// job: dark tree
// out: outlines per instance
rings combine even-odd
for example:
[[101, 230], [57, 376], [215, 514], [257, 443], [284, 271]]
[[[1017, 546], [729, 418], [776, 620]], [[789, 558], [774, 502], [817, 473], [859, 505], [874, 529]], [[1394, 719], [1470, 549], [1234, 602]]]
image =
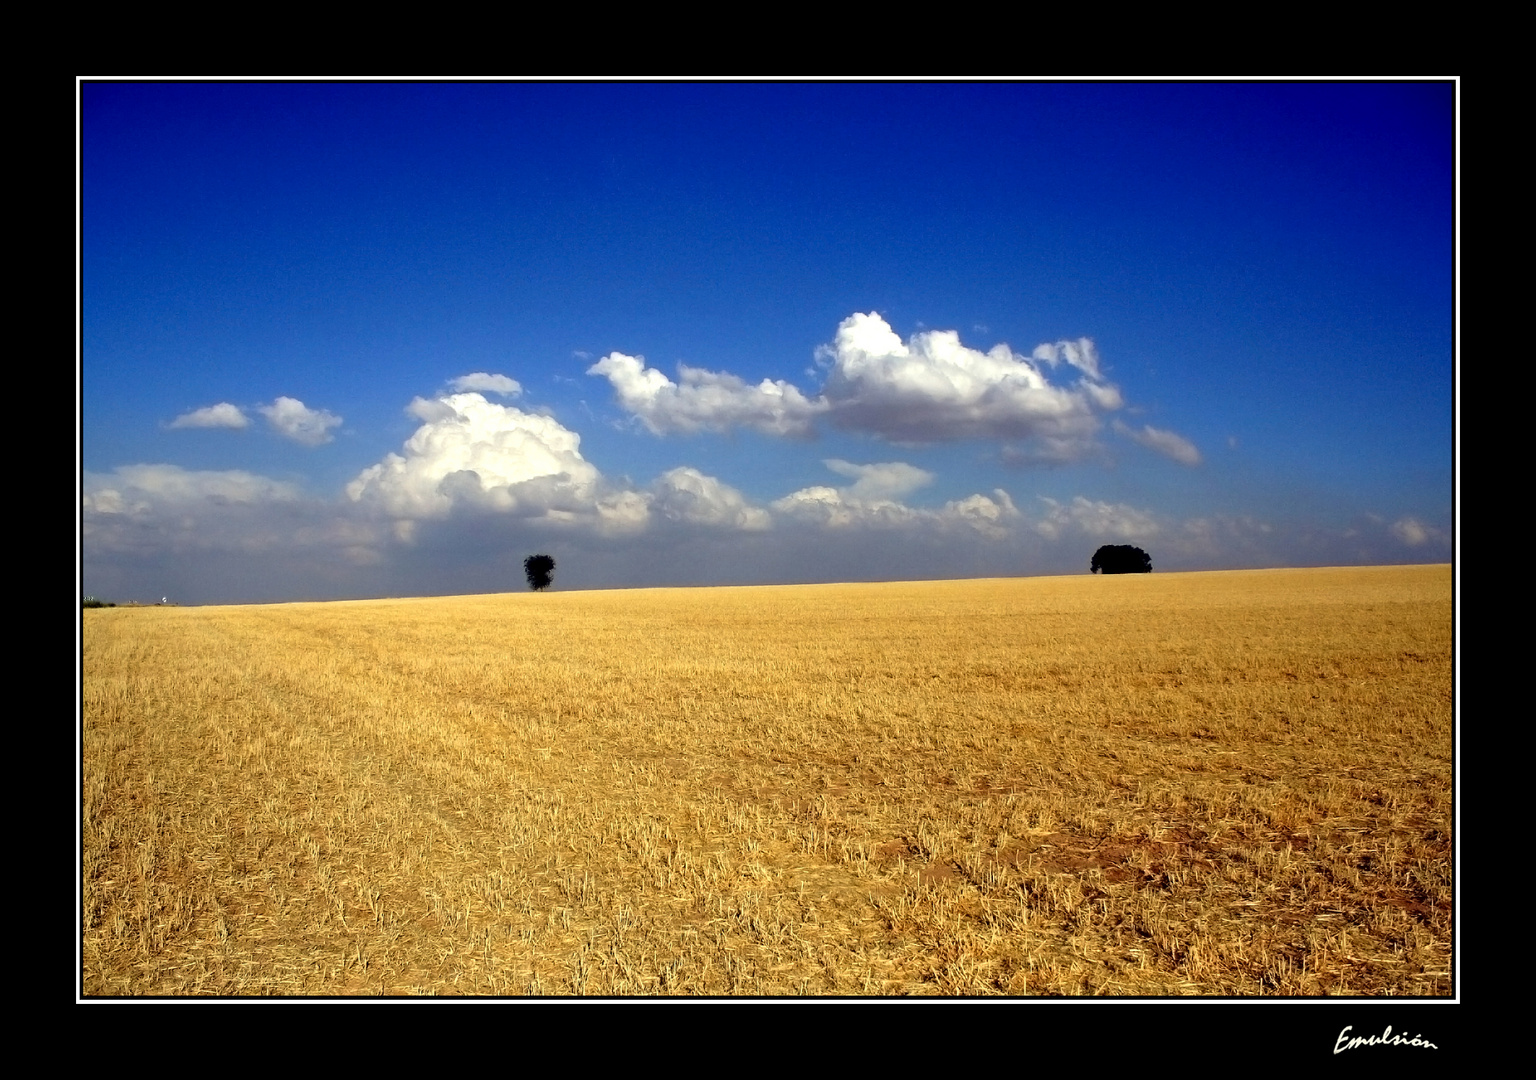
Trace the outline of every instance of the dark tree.
[[1153, 571], [1150, 556], [1140, 548], [1128, 545], [1103, 545], [1093, 555], [1090, 569], [1094, 573], [1114, 574], [1137, 573], [1147, 573]]
[[545, 589], [550, 586], [555, 568], [555, 561], [549, 556], [540, 554], [528, 557], [524, 561], [524, 568], [530, 588], [536, 591]]

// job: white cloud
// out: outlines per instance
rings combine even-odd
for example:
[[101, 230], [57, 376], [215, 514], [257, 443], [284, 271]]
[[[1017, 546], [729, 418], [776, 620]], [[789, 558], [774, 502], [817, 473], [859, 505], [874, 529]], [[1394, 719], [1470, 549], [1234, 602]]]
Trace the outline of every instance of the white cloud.
[[1174, 432], [1145, 426], [1138, 432], [1117, 420], [1113, 423], [1115, 431], [1143, 446], [1186, 466], [1196, 466], [1202, 463], [1202, 455], [1193, 443]]
[[183, 508], [203, 503], [218, 506], [296, 501], [301, 496], [295, 485], [242, 471], [191, 471], [173, 465], [145, 464], [118, 467], [112, 475], [86, 474], [82, 505], [89, 514], [142, 514], [158, 509]]
[[1127, 540], [1146, 539], [1157, 535], [1161, 530], [1152, 512], [1136, 509], [1126, 505], [1092, 501], [1082, 496], [1076, 496], [1070, 504], [1064, 504], [1042, 495], [1039, 500], [1046, 505], [1046, 513], [1032, 528], [1041, 535], [1052, 540], [1060, 538], [1064, 533], [1075, 532], [1098, 538]]
[[853, 501], [865, 503], [897, 500], [932, 482], [934, 474], [904, 463], [893, 462], [865, 465], [856, 465], [840, 459], [824, 459], [824, 465], [832, 471], [855, 480], [851, 487], [844, 489], [845, 495]]
[[342, 424], [342, 418], [324, 410], [310, 409], [297, 399], [280, 395], [271, 405], [258, 407], [258, 411], [266, 417], [270, 426], [284, 436], [307, 446], [317, 446], [333, 440], [329, 430]]
[[1075, 342], [1065, 341], [1037, 346], [1032, 355], [1034, 359], [1042, 361], [1054, 367], [1063, 361], [1082, 371], [1092, 380], [1096, 382], [1102, 381], [1096, 348], [1090, 339], [1082, 338]]
[[240, 408], [230, 403], [225, 402], [185, 413], [177, 417], [169, 426], [173, 428], [219, 428], [242, 429], [248, 427], [250, 421]]
[[1000, 488], [993, 491], [994, 498], [976, 494], [964, 499], [947, 503], [940, 516], [947, 521], [964, 524], [993, 539], [1002, 539], [1012, 531], [1007, 524], [1022, 518], [1007, 492]]
[[522, 394], [522, 388], [517, 381], [503, 375], [477, 372], [452, 379], [449, 385], [455, 392], [470, 392], [493, 393], [508, 397], [514, 397]]
[[827, 486], [814, 486], [796, 491], [775, 501], [771, 506], [775, 511], [792, 519], [838, 529], [860, 524], [900, 525], [913, 522], [916, 518], [910, 509], [897, 503], [863, 504], [850, 499], [841, 491]]
[[404, 443], [404, 455], [390, 453], [383, 461], [363, 471], [345, 489], [352, 502], [374, 506], [399, 519], [442, 518], [458, 507], [513, 514], [547, 524], [595, 528], [598, 532], [625, 532], [643, 528], [648, 518], [648, 497], [638, 492], [611, 489], [580, 452], [580, 437], [551, 418], [488, 402], [479, 393], [464, 393], [433, 400], [415, 399], [407, 411], [426, 422]]
[[242, 471], [198, 471], [167, 464], [141, 464], [119, 467], [109, 474], [85, 473], [82, 479], [82, 539], [92, 559], [107, 553], [155, 555], [219, 552], [249, 555], [291, 552], [303, 549], [331, 548], [353, 563], [366, 562], [378, 539], [376, 528], [338, 514], [335, 505], [305, 497], [297, 485]]
[[715, 478], [688, 467], [679, 467], [664, 474], [654, 483], [651, 510], [667, 520], [714, 527], [750, 531], [760, 531], [771, 527], [771, 518], [767, 511], [749, 505], [740, 492]]
[[[1118, 408], [1123, 403], [1118, 389], [1102, 380], [1097, 352], [1089, 339], [1038, 346], [1033, 358], [1020, 355], [1001, 343], [985, 353], [962, 345], [955, 331], [915, 332], [906, 344], [877, 313], [852, 315], [840, 325], [834, 343], [819, 352], [832, 365], [825, 392], [837, 424], [901, 441], [926, 442], [975, 438], [1038, 438], [1052, 441], [1058, 455], [1074, 459], [1087, 453], [1099, 424], [1094, 411]], [[1073, 387], [1055, 386], [1046, 379], [1034, 360], [1055, 366], [1064, 360], [1083, 375]]]
[[[788, 382], [766, 380], [753, 387], [734, 375], [681, 366], [677, 384], [639, 358], [614, 351], [587, 371], [608, 378], [622, 406], [656, 434], [748, 427], [775, 435], [809, 435], [817, 418], [825, 413], [837, 425], [901, 442], [928, 442], [980, 438], [1032, 439], [1038, 447], [1034, 457], [1052, 461], [1079, 461], [1091, 452], [1100, 422], [1097, 414], [1123, 407], [1120, 389], [1104, 380], [1094, 343], [1087, 338], [1040, 345], [1031, 357], [1017, 354], [1001, 343], [985, 353], [962, 345], [956, 331], [919, 331], [905, 343], [877, 313], [853, 315], [840, 324], [834, 343], [817, 349], [817, 361], [830, 369], [822, 396], [809, 397]], [[1070, 385], [1054, 385], [1042, 374], [1041, 365], [1056, 367], [1066, 363], [1080, 376]]]
[[461, 393], [430, 400], [415, 398], [406, 411], [424, 422], [404, 445], [402, 454], [392, 453], [357, 476], [346, 488], [348, 499], [396, 518], [395, 537], [409, 544], [417, 534], [413, 521], [445, 518], [459, 510], [506, 514], [539, 524], [609, 535], [640, 532], [655, 519], [715, 529], [760, 531], [772, 525], [768, 511], [751, 505], [736, 489], [691, 467], [676, 468], [660, 476], [647, 491], [637, 491], [611, 484], [581, 455], [580, 436], [552, 418], [489, 402], [479, 393]]
[[808, 435], [813, 417], [827, 408], [826, 402], [808, 400], [793, 384], [766, 379], [756, 387], [733, 375], [678, 365], [679, 383], [674, 383], [657, 369], [645, 367], [643, 358], [613, 352], [589, 368], [587, 374], [604, 375], [614, 387], [622, 407], [636, 416], [653, 434], [723, 431], [733, 427], [747, 427], [775, 435]]
[[837, 459], [828, 459], [823, 462], [831, 470], [855, 480], [853, 485], [839, 489], [820, 485], [802, 489], [773, 502], [772, 509], [791, 519], [835, 529], [859, 526], [902, 529], [967, 527], [994, 539], [1007, 535], [1005, 523], [1021, 518], [1006, 491], [994, 490], [995, 499], [979, 494], [946, 503], [941, 510], [918, 509], [905, 505], [898, 499], [933, 481], [932, 473], [899, 462], [859, 465]]
[[1409, 546], [1418, 546], [1427, 542], [1431, 537], [1431, 531], [1414, 518], [1410, 517], [1404, 517], [1393, 523], [1390, 527], [1391, 533], [1403, 543]]
[[544, 481], [540, 505], [559, 504], [561, 491], [585, 502], [598, 485], [599, 471], [580, 455], [580, 437], [550, 418], [487, 402], [479, 393], [460, 393], [432, 401], [416, 398], [407, 411], [426, 422], [404, 443], [405, 456], [391, 453], [381, 462], [365, 470], [347, 486], [347, 496], [355, 502], [372, 502], [401, 518], [446, 517], [456, 501], [480, 502], [502, 510], [514, 510], [520, 501], [513, 490], [526, 483]]
[[429, 424], [457, 417], [457, 410], [444, 399], [434, 399], [430, 400], [415, 396], [405, 410], [409, 414]]

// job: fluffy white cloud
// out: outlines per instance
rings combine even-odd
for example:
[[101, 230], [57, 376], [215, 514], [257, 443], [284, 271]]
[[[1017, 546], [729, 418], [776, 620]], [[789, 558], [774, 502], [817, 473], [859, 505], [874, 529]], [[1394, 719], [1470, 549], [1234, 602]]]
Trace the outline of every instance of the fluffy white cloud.
[[551, 418], [491, 403], [478, 393], [459, 393], [432, 401], [416, 398], [407, 411], [426, 422], [404, 443], [404, 455], [390, 453], [383, 461], [363, 471], [346, 487], [347, 496], [355, 502], [370, 502], [401, 518], [446, 517], [456, 502], [471, 501], [504, 511], [517, 509], [524, 485], [536, 485], [533, 500], [539, 508], [562, 508], [562, 502], [590, 503], [599, 479], [598, 470], [580, 455], [580, 437]]
[[470, 392], [493, 393], [503, 396], [514, 397], [521, 394], [522, 388], [517, 381], [505, 375], [477, 372], [452, 379], [449, 385], [455, 392]]
[[770, 528], [771, 518], [767, 511], [749, 505], [740, 492], [715, 478], [688, 467], [680, 467], [663, 474], [653, 485], [652, 511], [667, 520], [720, 528], [759, 531]]
[[249, 420], [240, 408], [230, 403], [219, 403], [205, 408], [194, 410], [177, 417], [169, 426], [173, 428], [220, 428], [243, 429], [249, 425]]
[[772, 506], [775, 511], [792, 519], [836, 529], [846, 528], [858, 524], [894, 527], [916, 523], [918, 517], [917, 512], [897, 502], [863, 503], [849, 498], [844, 491], [824, 486], [814, 486], [794, 492], [775, 501]]
[[479, 393], [461, 393], [430, 400], [416, 398], [406, 410], [424, 423], [403, 446], [403, 454], [393, 454], [359, 474], [345, 489], [350, 501], [395, 517], [394, 535], [404, 543], [415, 540], [417, 520], [446, 518], [459, 509], [506, 514], [547, 526], [560, 526], [601, 535], [627, 534], [644, 530], [655, 519], [715, 529], [759, 531], [772, 525], [767, 510], [750, 505], [739, 491], [693, 468], [676, 468], [660, 476], [648, 490], [638, 491], [610, 484], [580, 452], [580, 436], [552, 418], [489, 402]]
[[[680, 365], [677, 384], [639, 358], [613, 352], [587, 370], [610, 380], [620, 404], [656, 434], [749, 427], [775, 435], [807, 435], [823, 413], [839, 426], [905, 443], [981, 438], [1026, 438], [1038, 444], [1034, 457], [1055, 461], [1080, 460], [1091, 451], [1100, 413], [1122, 407], [1120, 389], [1104, 380], [1094, 343], [1087, 338], [1038, 346], [1032, 356], [1021, 356], [1001, 343], [985, 353], [962, 345], [956, 331], [920, 332], [905, 343], [877, 313], [852, 315], [840, 325], [834, 342], [817, 350], [818, 360], [830, 369], [822, 396], [809, 397], [782, 379], [751, 386], [736, 376]], [[1079, 375], [1071, 385], [1053, 385], [1041, 371], [1066, 364]]]
[[1007, 492], [1000, 488], [993, 491], [994, 498], [976, 494], [964, 499], [947, 503], [939, 515], [947, 522], [966, 525], [978, 532], [993, 539], [1001, 539], [1011, 533], [1010, 524], [1022, 518]]
[[1202, 463], [1202, 456], [1196, 446], [1190, 441], [1171, 431], [1155, 428], [1147, 425], [1137, 432], [1116, 419], [1114, 426], [1116, 432], [1153, 451], [1184, 465], [1193, 467]]
[[[985, 353], [962, 345], [956, 331], [921, 331], [904, 342], [878, 314], [855, 314], [841, 323], [834, 343], [818, 352], [832, 364], [825, 391], [837, 424], [901, 441], [927, 442], [971, 438], [1037, 438], [1053, 442], [1060, 457], [1075, 458], [1087, 452], [1099, 424], [1095, 411], [1119, 408], [1122, 402], [1118, 389], [1102, 380], [1097, 353], [1090, 339], [1039, 346], [1032, 357], [1021, 356], [1002, 343]], [[1055, 386], [1046, 379], [1036, 361], [1054, 366], [1064, 361], [1082, 374], [1074, 386]]]
[[678, 365], [679, 380], [676, 384], [656, 369], [646, 367], [643, 359], [614, 351], [590, 367], [587, 373], [606, 377], [615, 389], [622, 407], [636, 416], [653, 434], [723, 431], [733, 427], [746, 427], [777, 435], [806, 435], [815, 416], [828, 408], [825, 402], [808, 400], [797, 388], [787, 382], [766, 380], [754, 387], [734, 375]]
[[284, 436], [307, 446], [317, 446], [333, 440], [329, 430], [342, 424], [342, 418], [324, 410], [310, 409], [297, 399], [280, 395], [271, 405], [258, 407], [258, 411], [265, 416], [270, 426]]
[[1081, 496], [1076, 496], [1070, 504], [1064, 504], [1042, 495], [1040, 499], [1046, 508], [1044, 516], [1032, 526], [1040, 535], [1053, 540], [1072, 532], [1108, 539], [1133, 540], [1151, 538], [1162, 530], [1152, 513], [1124, 505], [1093, 501]]

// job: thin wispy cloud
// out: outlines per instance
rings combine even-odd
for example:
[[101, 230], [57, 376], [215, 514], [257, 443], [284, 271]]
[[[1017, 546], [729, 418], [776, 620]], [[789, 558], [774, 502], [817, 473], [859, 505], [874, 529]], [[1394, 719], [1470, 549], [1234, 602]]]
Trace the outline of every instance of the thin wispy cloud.
[[892, 462], [858, 465], [839, 459], [825, 459], [823, 463], [829, 470], [856, 481], [844, 491], [849, 498], [863, 502], [895, 501], [931, 483], [935, 477], [931, 472], [900, 462]]
[[1404, 517], [1392, 523], [1390, 530], [1393, 536], [1403, 543], [1411, 547], [1416, 547], [1426, 544], [1431, 538], [1433, 532], [1413, 517]]
[[1121, 504], [1113, 504], [1077, 496], [1068, 504], [1042, 495], [1039, 500], [1046, 507], [1040, 519], [1033, 523], [1034, 530], [1046, 538], [1055, 539], [1074, 533], [1087, 537], [1109, 540], [1146, 540], [1157, 536], [1163, 531], [1153, 512]]
[[1148, 449], [1179, 463], [1191, 467], [1200, 465], [1203, 459], [1199, 450], [1192, 442], [1174, 432], [1145, 425], [1138, 432], [1116, 419], [1113, 426], [1116, 432]]
[[376, 572], [388, 566], [389, 531], [332, 500], [306, 494], [298, 485], [239, 470], [191, 470], [168, 464], [123, 466], [106, 474], [86, 472], [82, 479], [82, 544], [117, 573], [145, 568], [166, 584], [163, 589], [185, 600], [210, 586], [201, 581], [210, 576], [220, 590], [249, 590], [264, 598], [285, 598], [313, 588], [325, 595], [326, 584], [360, 570]]
[[85, 486], [86, 505], [97, 513], [134, 513], [157, 506], [180, 507], [201, 503], [218, 505], [290, 502], [300, 498], [299, 488], [292, 483], [274, 480], [239, 470], [216, 471], [184, 469], [174, 464], [121, 466], [108, 475], [90, 475]]
[[161, 552], [186, 555], [201, 551], [256, 552], [289, 550], [303, 540], [294, 528], [296, 510], [311, 517], [310, 525], [334, 517], [334, 510], [307, 500], [297, 485], [238, 470], [190, 470], [167, 464], [122, 466], [107, 474], [87, 472], [82, 481], [83, 540], [97, 551], [142, 554]]
[[448, 384], [455, 392], [469, 392], [492, 393], [506, 397], [520, 396], [523, 388], [517, 381], [505, 375], [477, 372], [455, 378]]

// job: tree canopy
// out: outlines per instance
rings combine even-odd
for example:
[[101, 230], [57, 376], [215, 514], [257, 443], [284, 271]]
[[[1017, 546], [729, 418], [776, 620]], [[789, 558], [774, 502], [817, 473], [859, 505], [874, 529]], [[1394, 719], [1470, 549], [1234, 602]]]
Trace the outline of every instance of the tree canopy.
[[550, 586], [555, 568], [555, 560], [547, 555], [540, 554], [530, 556], [524, 560], [524, 568], [530, 588], [536, 591], [545, 589]]
[[1090, 568], [1092, 573], [1116, 574], [1133, 573], [1147, 573], [1153, 571], [1150, 556], [1142, 549], [1129, 545], [1102, 545], [1093, 555]]

